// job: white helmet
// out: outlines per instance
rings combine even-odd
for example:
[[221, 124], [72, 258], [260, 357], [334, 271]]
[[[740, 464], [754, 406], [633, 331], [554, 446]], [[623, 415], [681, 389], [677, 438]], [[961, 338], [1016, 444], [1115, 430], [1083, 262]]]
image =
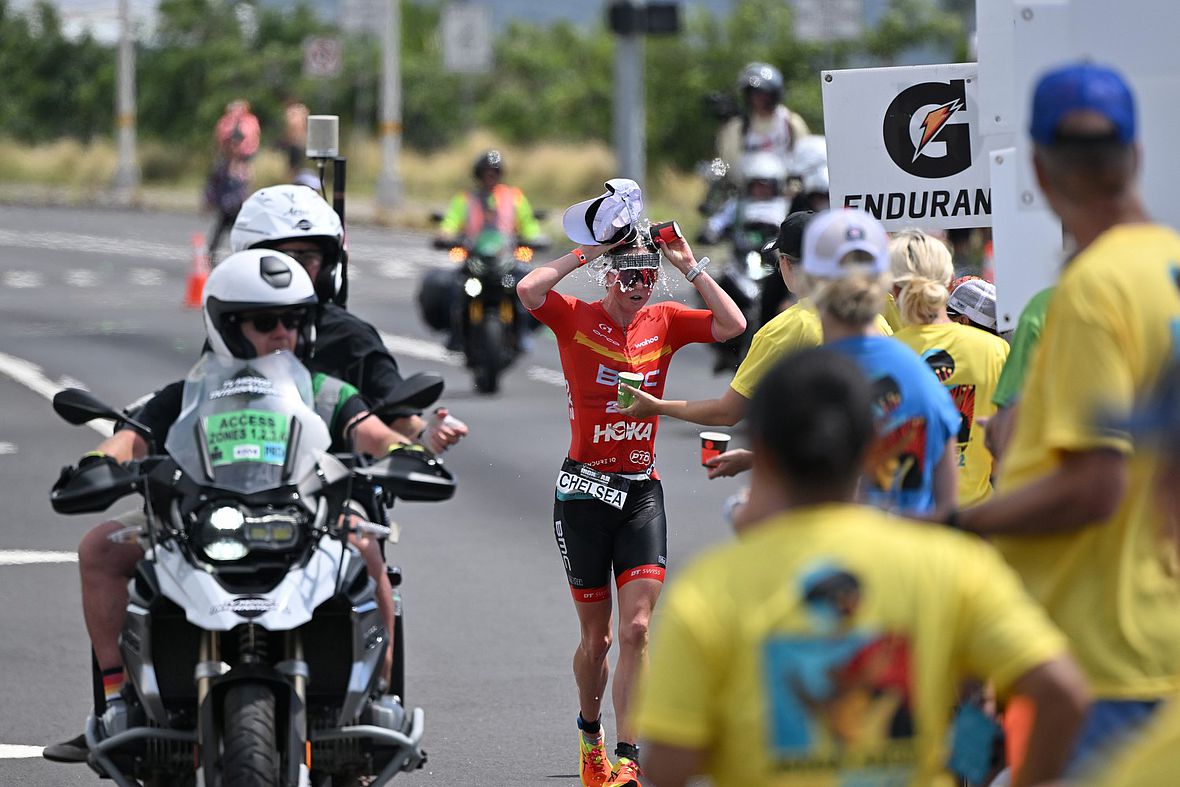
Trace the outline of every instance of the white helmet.
[[739, 176], [742, 182], [747, 185], [754, 181], [765, 181], [771, 184], [775, 194], [780, 194], [788, 173], [786, 164], [779, 154], [767, 151], [745, 153], [740, 160], [738, 170]]
[[321, 302], [333, 300], [339, 293], [343, 283], [343, 266], [347, 259], [347, 253], [344, 247], [344, 232], [340, 218], [330, 205], [315, 191], [303, 185], [285, 184], [261, 189], [250, 196], [243, 204], [230, 233], [230, 249], [235, 252], [256, 248], [266, 248], [283, 241], [296, 239], [313, 241], [322, 247], [323, 263], [314, 285]]
[[801, 138], [796, 144], [794, 155], [794, 170], [801, 180], [803, 193], [828, 192], [829, 188], [829, 180], [827, 163], [826, 138], [821, 135], [811, 135]]
[[296, 351], [298, 357], [307, 358], [315, 340], [315, 322], [318, 300], [310, 278], [300, 263], [285, 254], [267, 249], [253, 249], [232, 254], [217, 265], [206, 280], [203, 296], [203, 314], [208, 343], [216, 355], [226, 358], [253, 358], [256, 354], [253, 346], [242, 333], [240, 319], [242, 313], [285, 308], [305, 308], [308, 313], [300, 328]]

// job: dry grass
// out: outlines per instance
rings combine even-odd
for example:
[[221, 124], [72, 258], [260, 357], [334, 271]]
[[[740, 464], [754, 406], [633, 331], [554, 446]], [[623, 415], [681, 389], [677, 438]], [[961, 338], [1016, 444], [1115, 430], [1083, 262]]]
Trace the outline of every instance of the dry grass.
[[[392, 218], [398, 225], [428, 228], [430, 211], [444, 208], [450, 197], [471, 184], [471, 164], [479, 153], [495, 146], [504, 152], [509, 182], [522, 188], [536, 207], [549, 210], [546, 226], [552, 236], [560, 237], [560, 212], [568, 205], [602, 192], [602, 183], [614, 175], [614, 156], [602, 143], [544, 143], [528, 147], [502, 145], [486, 132], [474, 132], [462, 143], [442, 152], [427, 154], [403, 149], [400, 166], [406, 197], [403, 207]], [[67, 139], [36, 147], [0, 139], [0, 186], [31, 185], [61, 187], [83, 196], [104, 192], [113, 178], [118, 157], [112, 140], [100, 140], [87, 144]], [[145, 194], [170, 206], [198, 204], [200, 188], [210, 162], [208, 156], [178, 155], [174, 149], [151, 141], [140, 143], [139, 154]], [[700, 223], [695, 209], [703, 194], [703, 184], [691, 174], [665, 169], [653, 174], [647, 190], [647, 214], [655, 220], [676, 219], [691, 233]], [[381, 162], [379, 141], [369, 138], [356, 138], [346, 143], [349, 160], [349, 194], [360, 200], [372, 199]], [[255, 161], [255, 185], [260, 186], [282, 182], [286, 172], [283, 154], [264, 148]]]

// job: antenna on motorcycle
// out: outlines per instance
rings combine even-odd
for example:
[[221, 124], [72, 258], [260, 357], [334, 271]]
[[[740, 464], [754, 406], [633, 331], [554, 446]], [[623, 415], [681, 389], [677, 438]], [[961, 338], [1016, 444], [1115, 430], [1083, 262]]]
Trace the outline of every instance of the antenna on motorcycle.
[[[332, 162], [332, 205], [345, 229], [344, 245], [347, 246], [347, 231], [345, 219], [345, 194], [347, 170], [347, 158], [339, 155], [339, 117], [335, 115], [309, 115], [307, 122], [307, 135], [306, 156], [316, 162], [321, 196], [326, 199], [325, 188], [325, 173], [328, 163]], [[340, 267], [341, 285], [333, 300], [342, 307], [346, 305], [348, 292], [347, 255], [341, 255]]]
[[77, 388], [66, 388], [55, 394], [52, 401], [53, 410], [66, 421], [74, 425], [80, 425], [96, 419], [104, 419], [125, 422], [142, 430], [146, 434], [151, 435], [151, 429], [135, 420], [111, 408], [87, 391]]

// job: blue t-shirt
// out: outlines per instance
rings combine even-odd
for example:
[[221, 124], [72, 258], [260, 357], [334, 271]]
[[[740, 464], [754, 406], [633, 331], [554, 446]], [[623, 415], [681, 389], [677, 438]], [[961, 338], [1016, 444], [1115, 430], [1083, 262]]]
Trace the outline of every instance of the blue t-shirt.
[[869, 379], [873, 390], [873, 405], [879, 433], [871, 449], [862, 486], [865, 499], [874, 506], [900, 514], [919, 515], [930, 512], [934, 507], [934, 469], [944, 453], [948, 439], [958, 434], [960, 416], [948, 391], [930, 368], [908, 347], [892, 337], [867, 336], [842, 339], [829, 343], [829, 347], [854, 359]]

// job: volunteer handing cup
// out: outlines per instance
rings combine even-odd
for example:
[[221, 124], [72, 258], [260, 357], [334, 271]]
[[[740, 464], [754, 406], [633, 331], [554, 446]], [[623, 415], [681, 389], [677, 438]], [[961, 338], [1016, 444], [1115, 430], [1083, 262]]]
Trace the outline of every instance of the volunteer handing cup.
[[701, 462], [702, 466], [708, 466], [708, 462], [727, 450], [728, 443], [731, 435], [718, 432], [700, 432], [699, 434], [701, 441]]
[[620, 407], [628, 407], [632, 405], [634, 401], [634, 396], [631, 390], [642, 386], [644, 378], [642, 374], [630, 372], [619, 372], [618, 377], [619, 385], [618, 389], [617, 402]]

